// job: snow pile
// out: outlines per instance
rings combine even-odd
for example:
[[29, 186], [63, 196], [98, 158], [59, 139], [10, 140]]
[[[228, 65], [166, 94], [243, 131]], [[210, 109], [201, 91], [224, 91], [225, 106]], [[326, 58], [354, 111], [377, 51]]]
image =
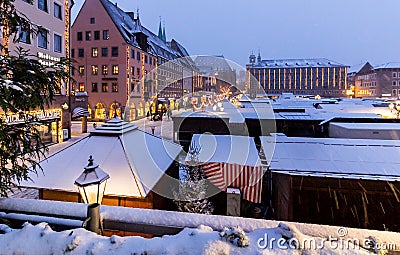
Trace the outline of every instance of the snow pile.
[[[258, 229], [247, 234], [239, 228], [226, 229], [221, 232], [215, 231], [210, 227], [202, 225], [196, 228], [186, 228], [177, 235], [158, 237], [149, 239], [134, 236], [124, 237], [113, 236], [109, 237], [100, 236], [81, 228], [58, 232], [53, 231], [46, 222], [35, 225], [25, 223], [22, 229], [11, 229], [5, 225], [0, 225], [0, 254], [7, 254], [101, 254], [225, 254], [376, 254], [380, 251], [372, 251], [359, 247], [351, 247], [351, 250], [344, 250], [328, 246], [317, 249], [306, 249], [302, 247], [293, 247], [286, 239], [292, 240], [296, 237], [300, 239], [308, 238], [302, 234], [292, 225], [282, 224], [276, 228], [270, 228]], [[281, 244], [273, 241], [284, 240]]]

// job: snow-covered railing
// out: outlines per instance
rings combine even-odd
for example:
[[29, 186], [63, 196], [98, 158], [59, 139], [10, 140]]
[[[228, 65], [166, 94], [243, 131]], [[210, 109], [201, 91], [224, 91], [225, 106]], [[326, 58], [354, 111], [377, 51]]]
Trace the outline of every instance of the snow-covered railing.
[[[201, 225], [205, 225], [210, 227], [215, 230], [223, 230], [224, 227], [233, 227], [240, 226], [245, 232], [251, 232], [257, 229], [268, 228], [274, 228], [279, 225], [279, 221], [255, 219], [228, 216], [214, 215], [204, 215], [180, 212], [112, 206], [101, 206], [100, 212], [105, 229], [144, 233], [152, 234], [158, 236], [169, 234], [175, 234], [186, 228], [196, 228]], [[12, 198], [0, 198], [0, 217], [22, 221], [29, 221], [33, 223], [46, 222], [56, 225], [62, 226], [79, 227], [81, 222], [86, 218], [87, 204], [44, 200]], [[325, 237], [329, 236], [336, 237], [340, 228], [336, 226], [330, 226], [299, 223], [287, 223], [295, 227], [303, 234], [316, 237]], [[382, 231], [348, 228], [346, 228], [346, 233], [348, 238], [356, 238], [372, 236], [382, 239], [389, 243], [394, 243], [400, 245], [400, 233], [390, 233]]]

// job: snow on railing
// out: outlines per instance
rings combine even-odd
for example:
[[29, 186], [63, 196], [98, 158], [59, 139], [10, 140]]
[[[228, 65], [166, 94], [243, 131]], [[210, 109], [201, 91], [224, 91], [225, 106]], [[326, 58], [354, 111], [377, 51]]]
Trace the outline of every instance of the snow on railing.
[[[144, 233], [156, 235], [175, 234], [186, 228], [196, 228], [201, 225], [205, 225], [210, 227], [215, 230], [221, 231], [226, 227], [234, 227], [238, 226], [247, 232], [251, 232], [257, 229], [278, 227], [280, 221], [256, 219], [238, 217], [215, 215], [206, 215], [180, 212], [112, 206], [101, 206], [100, 212], [104, 225], [104, 229]], [[0, 198], [0, 217], [11, 219], [28, 221], [37, 223], [42, 222], [46, 222], [57, 225], [68, 226], [72, 228], [79, 227], [86, 216], [87, 205], [80, 203], [14, 198]], [[338, 237], [338, 231], [344, 229], [336, 226], [332, 226], [298, 223], [292, 223], [284, 222], [294, 227], [304, 234], [315, 237]], [[356, 238], [372, 236], [400, 246], [400, 233], [388, 232], [373, 230], [346, 228], [346, 238]]]

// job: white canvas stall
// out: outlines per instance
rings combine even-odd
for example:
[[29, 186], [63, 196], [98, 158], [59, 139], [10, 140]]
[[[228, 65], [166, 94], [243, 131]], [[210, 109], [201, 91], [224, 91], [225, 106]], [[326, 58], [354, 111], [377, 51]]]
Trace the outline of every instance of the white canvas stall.
[[111, 120], [91, 133], [91, 135], [73, 144], [54, 154], [39, 164], [43, 167], [43, 172], [39, 171], [37, 175], [32, 173], [29, 177], [34, 181], [23, 181], [20, 186], [50, 189], [54, 190], [77, 191], [77, 187], [74, 184], [75, 179], [81, 174], [88, 162], [89, 156], [92, 155], [95, 162], [106, 172], [110, 175], [105, 191], [105, 195], [129, 196], [134, 197], [145, 197], [157, 183], [182, 150], [181, 146], [164, 140], [140, 130], [133, 125], [116, 118]]

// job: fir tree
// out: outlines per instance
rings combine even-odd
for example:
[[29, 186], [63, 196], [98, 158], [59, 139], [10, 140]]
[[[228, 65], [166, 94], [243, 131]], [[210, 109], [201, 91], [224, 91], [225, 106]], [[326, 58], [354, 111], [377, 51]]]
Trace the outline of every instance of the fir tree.
[[179, 188], [179, 192], [174, 192], [175, 202], [177, 205], [179, 211], [195, 213], [206, 214], [212, 214], [214, 209], [211, 202], [207, 198], [207, 183], [201, 163], [199, 161], [198, 155], [200, 150], [194, 146], [191, 146], [188, 154], [189, 156], [189, 161], [184, 164], [179, 164], [180, 171], [183, 175], [180, 181]]
[[[38, 27], [33, 24], [22, 14], [17, 12], [13, 4], [14, 0], [0, 0], [0, 24], [3, 29], [3, 41], [0, 45], [1, 49], [0, 64], [0, 144], [1, 148], [0, 153], [0, 196], [6, 196], [8, 191], [15, 187], [23, 180], [28, 180], [30, 171], [36, 172], [41, 167], [37, 164], [45, 155], [46, 148], [41, 139], [38, 130], [34, 127], [40, 124], [36, 117], [27, 113], [32, 110], [42, 110], [53, 101], [55, 92], [59, 90], [59, 85], [61, 80], [65, 80], [69, 78], [68, 69], [69, 64], [67, 59], [63, 59], [59, 62], [55, 63], [51, 66], [44, 66], [37, 60], [35, 56], [29, 55], [29, 52], [20, 47], [14, 52], [10, 53], [8, 45], [10, 38], [17, 42], [20, 35], [19, 31], [30, 31], [31, 36]], [[7, 114], [19, 115], [20, 123], [11, 125], [6, 123], [5, 119]]]

